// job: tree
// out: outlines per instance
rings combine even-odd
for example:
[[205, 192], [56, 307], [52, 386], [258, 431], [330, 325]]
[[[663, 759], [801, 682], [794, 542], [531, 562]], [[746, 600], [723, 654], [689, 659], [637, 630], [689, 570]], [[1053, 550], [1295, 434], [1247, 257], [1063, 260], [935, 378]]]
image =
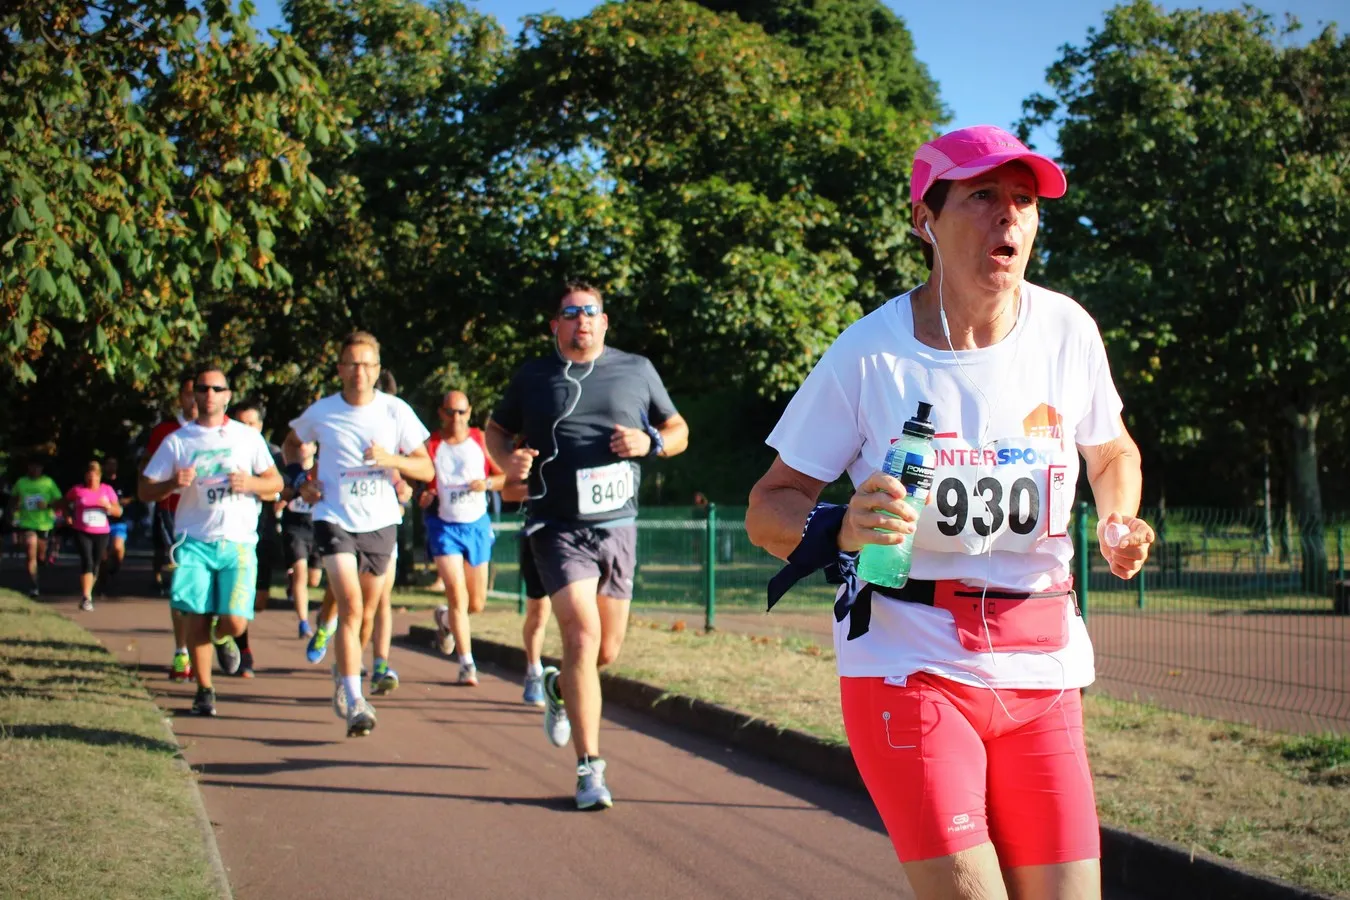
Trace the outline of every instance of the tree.
[[[57, 438], [61, 419], [99, 422], [108, 409], [151, 403], [163, 387], [154, 376], [185, 364], [198, 348], [208, 310], [250, 290], [282, 288], [292, 280], [272, 251], [279, 234], [304, 230], [325, 201], [326, 187], [310, 170], [311, 148], [330, 141], [341, 121], [305, 56], [284, 33], [265, 43], [247, 24], [253, 8], [246, 0], [236, 9], [222, 0], [89, 3], [57, 0], [39, 4], [17, 4], [0, 16], [0, 172], [0, 351], [14, 382], [32, 382], [41, 375], [47, 391], [8, 386], [10, 398], [31, 402], [30, 434]], [[49, 400], [57, 380], [69, 390], [58, 409]]]
[[1317, 433], [1323, 416], [1340, 407], [1350, 371], [1350, 42], [1329, 28], [1302, 47], [1290, 43], [1296, 22], [1277, 32], [1269, 17], [1249, 7], [1240, 12], [1162, 11], [1143, 0], [1113, 9], [1083, 47], [1067, 47], [1048, 75], [1055, 97], [1031, 97], [1022, 129], [1056, 123], [1070, 187], [1068, 196], [1044, 209], [1050, 280], [1069, 288], [1097, 315], [1134, 407], [1156, 421], [1161, 439], [1182, 443], [1227, 430], [1241, 449], [1225, 467], [1267, 450], [1287, 460], [1295, 509], [1303, 523], [1304, 578], [1309, 589], [1320, 589], [1326, 577]]
[[515, 192], [521, 206], [506, 209], [529, 235], [516, 273], [518, 284], [548, 283], [564, 272], [590, 273], [612, 288], [622, 346], [653, 356], [672, 382], [690, 391], [732, 384], [773, 399], [795, 389], [821, 352], [858, 315], [917, 279], [918, 261], [908, 237], [907, 176], [914, 148], [931, 133], [929, 122], [904, 117], [880, 103], [864, 72], [852, 67], [824, 79], [802, 52], [754, 27], [685, 2], [606, 3], [578, 21], [546, 16], [533, 18], [497, 88], [482, 105], [502, 122], [501, 172], [538, 187]]
[[760, 25], [766, 33], [802, 51], [815, 73], [828, 77], [842, 74], [859, 65], [883, 102], [906, 118], [922, 119], [938, 125], [948, 118], [926, 66], [914, 56], [913, 37], [899, 16], [877, 0], [700, 0], [698, 4], [717, 12], [736, 14], [744, 22]]

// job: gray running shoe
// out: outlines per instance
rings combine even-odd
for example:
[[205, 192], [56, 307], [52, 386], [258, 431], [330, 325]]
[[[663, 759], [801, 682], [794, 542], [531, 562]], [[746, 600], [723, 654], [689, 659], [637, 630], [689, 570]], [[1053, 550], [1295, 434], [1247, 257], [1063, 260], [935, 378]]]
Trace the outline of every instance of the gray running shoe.
[[345, 720], [349, 718], [348, 702], [345, 689], [336, 669], [336, 663], [331, 668], [334, 683], [333, 710], [336, 717], [340, 719]]
[[227, 636], [218, 640], [214, 644], [218, 663], [225, 674], [232, 675], [236, 674], [241, 666], [242, 655], [233, 637]]
[[94, 602], [90, 596], [83, 597], [79, 608], [82, 611], [92, 611], [94, 608]]
[[191, 710], [194, 715], [214, 717], [216, 714], [215, 693], [212, 688], [198, 687]]
[[460, 666], [457, 680], [457, 684], [464, 686], [478, 686], [479, 682], [475, 663], [461, 663]]
[[450, 627], [449, 615], [450, 611], [448, 605], [440, 605], [434, 612], [434, 618], [437, 629], [437, 647], [443, 655], [452, 656], [455, 652], [455, 642]]
[[545, 667], [542, 676], [545, 704], [544, 728], [549, 741], [556, 747], [565, 747], [570, 740], [571, 729], [565, 706], [557, 685], [559, 670], [554, 666]]
[[362, 737], [367, 735], [376, 727], [376, 718], [374, 709], [363, 697], [351, 709], [347, 717], [347, 737]]
[[606, 784], [605, 778], [606, 762], [600, 759], [592, 759], [587, 763], [579, 763], [577, 769], [576, 805], [579, 810], [598, 808], [610, 809], [613, 804], [612, 796]]
[[528, 705], [543, 708], [545, 704], [545, 699], [542, 675], [537, 676], [526, 674], [524, 682], [523, 702]]

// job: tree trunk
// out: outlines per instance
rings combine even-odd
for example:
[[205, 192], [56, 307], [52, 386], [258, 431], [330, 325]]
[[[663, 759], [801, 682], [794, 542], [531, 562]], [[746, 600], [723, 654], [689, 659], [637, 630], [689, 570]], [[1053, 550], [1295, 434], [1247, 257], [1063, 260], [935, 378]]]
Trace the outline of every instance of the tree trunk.
[[1328, 567], [1320, 486], [1316, 434], [1320, 411], [1314, 408], [1294, 413], [1290, 435], [1291, 454], [1290, 461], [1291, 502], [1299, 525], [1299, 545], [1301, 553], [1301, 586], [1306, 593], [1323, 594], [1327, 588]]

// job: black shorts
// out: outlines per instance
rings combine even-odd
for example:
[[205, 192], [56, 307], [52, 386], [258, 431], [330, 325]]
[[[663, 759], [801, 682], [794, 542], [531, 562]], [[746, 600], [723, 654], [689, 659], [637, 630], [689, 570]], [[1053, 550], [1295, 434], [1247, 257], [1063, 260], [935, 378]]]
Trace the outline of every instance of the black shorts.
[[397, 525], [390, 525], [371, 532], [351, 533], [333, 523], [322, 521], [314, 521], [315, 544], [319, 555], [323, 557], [344, 553], [356, 555], [358, 573], [367, 573], [379, 576], [385, 574], [392, 558], [396, 541]]
[[317, 551], [314, 528], [312, 524], [307, 526], [296, 525], [283, 527], [282, 539], [287, 567], [292, 567], [299, 562], [306, 562], [311, 569], [321, 566], [321, 559]]
[[569, 528], [545, 527], [529, 535], [530, 552], [539, 577], [539, 585], [551, 596], [573, 583], [593, 577], [599, 578], [597, 594], [618, 599], [631, 599], [636, 558], [636, 526], [631, 524], [612, 528], [577, 527]]
[[50, 539], [51, 531], [47, 530], [41, 530], [18, 528], [16, 533], [20, 539], [26, 541], [28, 534], [34, 534], [38, 541], [46, 541]]
[[89, 574], [96, 573], [99, 568], [107, 547], [109, 537], [107, 533], [93, 534], [76, 530], [74, 534], [81, 565], [81, 574]]
[[547, 594], [542, 585], [530, 546], [530, 540], [522, 531], [519, 535], [519, 567], [520, 577], [523, 581], [526, 597], [530, 599], [546, 598]]

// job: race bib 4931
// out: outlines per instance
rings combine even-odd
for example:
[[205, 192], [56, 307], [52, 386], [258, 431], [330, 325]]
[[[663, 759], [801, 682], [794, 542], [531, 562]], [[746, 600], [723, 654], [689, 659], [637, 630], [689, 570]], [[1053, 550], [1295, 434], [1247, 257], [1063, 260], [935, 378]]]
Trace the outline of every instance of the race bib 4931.
[[340, 477], [341, 489], [347, 502], [361, 501], [370, 498], [379, 497], [390, 483], [388, 470], [377, 467], [363, 467], [343, 470]]

